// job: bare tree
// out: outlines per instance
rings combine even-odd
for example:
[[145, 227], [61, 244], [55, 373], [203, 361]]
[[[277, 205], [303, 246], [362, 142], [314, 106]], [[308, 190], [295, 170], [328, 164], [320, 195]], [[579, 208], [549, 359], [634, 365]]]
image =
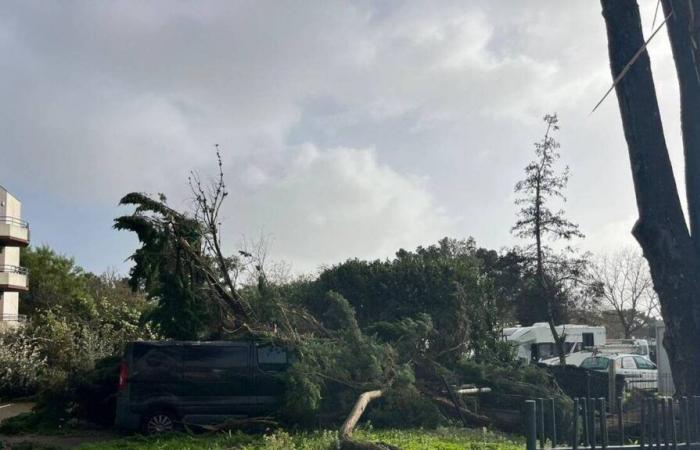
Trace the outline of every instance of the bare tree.
[[648, 265], [641, 252], [632, 248], [625, 248], [618, 251], [598, 257], [589, 267], [594, 296], [603, 308], [614, 310], [626, 339], [631, 338], [635, 332], [648, 325], [658, 314], [659, 310], [658, 297], [654, 289]]
[[700, 121], [700, 59], [698, 53], [700, 38], [700, 0], [661, 0], [680, 87], [681, 119], [685, 157], [686, 191], [690, 224], [686, 223], [666, 143], [638, 6], [636, 0], [601, 0], [608, 38], [609, 58], [631, 165], [639, 216], [632, 232], [642, 248], [649, 265], [666, 327], [664, 345], [668, 353], [677, 393], [681, 395], [700, 395], [700, 233]]

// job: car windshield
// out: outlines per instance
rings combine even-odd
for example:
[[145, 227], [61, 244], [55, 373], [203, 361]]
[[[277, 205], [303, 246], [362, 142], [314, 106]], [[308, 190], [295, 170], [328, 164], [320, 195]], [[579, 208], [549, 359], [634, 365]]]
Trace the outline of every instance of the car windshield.
[[581, 367], [584, 368], [594, 370], [607, 370], [610, 362], [609, 358], [603, 357], [588, 357], [581, 363]]

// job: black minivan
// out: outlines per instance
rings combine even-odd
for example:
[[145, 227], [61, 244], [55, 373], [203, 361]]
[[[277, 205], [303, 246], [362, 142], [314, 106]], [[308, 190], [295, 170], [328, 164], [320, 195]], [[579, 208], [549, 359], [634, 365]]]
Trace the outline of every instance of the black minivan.
[[284, 388], [282, 376], [289, 364], [288, 352], [285, 348], [272, 344], [253, 341], [145, 341], [128, 344], [120, 369], [115, 426], [128, 430], [142, 430], [149, 433], [171, 431], [178, 422], [190, 425], [209, 425], [223, 422], [231, 418], [270, 413], [279, 404]]

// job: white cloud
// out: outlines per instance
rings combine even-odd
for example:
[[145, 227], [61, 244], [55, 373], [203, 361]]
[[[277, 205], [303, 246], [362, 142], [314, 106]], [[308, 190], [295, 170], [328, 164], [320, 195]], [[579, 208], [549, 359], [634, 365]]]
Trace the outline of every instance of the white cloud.
[[[78, 207], [100, 212], [101, 219], [123, 213], [112, 205], [127, 191], [166, 192], [175, 206], [185, 205], [188, 197], [185, 181], [189, 170], [210, 171], [214, 144], [220, 144], [236, 202], [229, 211], [232, 235], [256, 235], [261, 227], [276, 236], [273, 252], [305, 268], [351, 256], [386, 256], [400, 247], [429, 242], [443, 235], [475, 236], [480, 244], [497, 247], [513, 243], [508, 230], [516, 217], [511, 192], [541, 133], [541, 115], [555, 111], [560, 112], [562, 159], [573, 169], [566, 209], [593, 241], [607, 242], [605, 227], [627, 219], [635, 210], [630, 173], [615, 99], [611, 96], [593, 116], [588, 114], [610, 83], [605, 32], [598, 2], [525, 1], [481, 1], [343, 2], [170, 1], [55, 4], [22, 0], [4, 3], [0, 16], [0, 154], [0, 182], [15, 190], [47, 193], [44, 200], [24, 208], [53, 233], [36, 239], [59, 246], [73, 230], [57, 227], [45, 213], [48, 203], [70, 212]], [[660, 32], [650, 49], [674, 164], [680, 165], [677, 89], [666, 38]], [[95, 245], [86, 241], [84, 247], [62, 248], [80, 261]], [[94, 239], [111, 239], [109, 220], [89, 225], [105, 234]], [[647, 31], [656, 2], [645, 2], [642, 13]], [[106, 253], [88, 259], [103, 260], [103, 267], [115, 264], [114, 256]]]
[[439, 238], [453, 233], [452, 222], [435, 201], [421, 180], [401, 175], [387, 166], [379, 163], [374, 150], [339, 148], [322, 151], [309, 144], [296, 149], [295, 155], [289, 163], [289, 170], [279, 178], [269, 180], [245, 195], [233, 195], [225, 215], [231, 219], [228, 225], [229, 234], [244, 230], [248, 236], [256, 236], [260, 230], [274, 238], [274, 257], [293, 261], [295, 270], [313, 270], [320, 264], [337, 262], [351, 257], [380, 258], [391, 256], [396, 250], [434, 242]]

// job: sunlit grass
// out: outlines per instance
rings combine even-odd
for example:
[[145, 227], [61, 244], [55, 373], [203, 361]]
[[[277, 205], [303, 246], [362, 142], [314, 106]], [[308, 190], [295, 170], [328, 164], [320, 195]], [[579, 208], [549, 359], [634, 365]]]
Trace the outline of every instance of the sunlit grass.
[[[195, 436], [187, 435], [173, 435], [166, 437], [132, 437], [101, 443], [81, 446], [80, 450], [115, 450], [119, 449], [168, 450], [190, 450], [201, 449], [222, 450], [226, 449], [249, 450], [330, 450], [339, 448], [338, 434], [333, 431], [328, 431], [305, 433], [288, 433], [281, 430], [267, 435], [252, 436], [241, 433], [226, 433]], [[446, 450], [484, 449], [489, 450], [514, 450], [523, 448], [523, 442], [500, 434], [478, 430], [467, 430], [456, 428], [442, 428], [437, 430], [374, 430], [370, 429], [358, 430], [354, 437], [361, 441], [378, 441], [388, 443], [406, 450], [425, 450], [429, 449]]]

